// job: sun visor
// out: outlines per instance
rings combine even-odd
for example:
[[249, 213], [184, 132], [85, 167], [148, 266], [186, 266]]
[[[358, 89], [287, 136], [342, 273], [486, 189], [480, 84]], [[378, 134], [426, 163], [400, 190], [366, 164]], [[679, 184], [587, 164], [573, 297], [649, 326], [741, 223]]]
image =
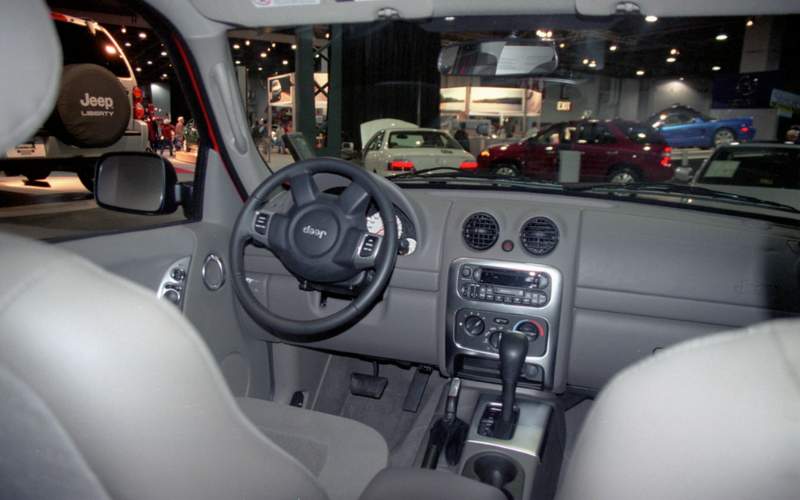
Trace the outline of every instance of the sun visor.
[[621, 13], [638, 13], [660, 17], [730, 16], [774, 15], [800, 13], [800, 0], [761, 0], [757, 2], [750, 0], [706, 0], [702, 1], [692, 0], [640, 0], [632, 1], [610, 0], [576, 0], [576, 9], [579, 14], [589, 16], [606, 16]]
[[62, 66], [62, 56], [60, 44], [49, 10], [44, 2], [37, 0], [4, 0], [3, 13], [0, 17], [0, 66], [4, 75], [0, 80], [0, 156], [9, 148], [28, 140], [49, 116], [54, 106], [60, 81]]
[[321, 24], [336, 24], [368, 22], [380, 19], [420, 19], [430, 17], [433, 12], [433, 0], [233, 0], [229, 1], [211, 0], [191, 0], [191, 2], [202, 15], [212, 20], [244, 27], [291, 26]]

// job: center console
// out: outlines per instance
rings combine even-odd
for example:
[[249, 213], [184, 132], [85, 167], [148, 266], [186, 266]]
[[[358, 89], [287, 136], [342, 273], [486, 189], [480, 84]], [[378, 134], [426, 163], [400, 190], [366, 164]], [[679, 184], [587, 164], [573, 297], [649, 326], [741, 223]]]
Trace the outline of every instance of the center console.
[[561, 302], [562, 274], [555, 268], [543, 265], [469, 258], [459, 258], [450, 264], [447, 304], [446, 355], [448, 371], [452, 374], [461, 374], [468, 378], [490, 381], [499, 371], [499, 342], [504, 332], [513, 331], [525, 334], [529, 342], [528, 352], [524, 364], [521, 382], [548, 388], [553, 386], [553, 367]]
[[552, 398], [541, 392], [553, 388], [555, 354], [559, 325], [563, 279], [560, 270], [546, 265], [460, 257], [450, 264], [447, 296], [446, 361], [449, 374], [464, 379], [459, 414], [464, 423], [463, 451], [457, 464], [451, 464], [459, 474], [496, 487], [512, 500], [547, 499], [554, 495], [563, 450], [558, 429], [564, 415], [552, 403]]

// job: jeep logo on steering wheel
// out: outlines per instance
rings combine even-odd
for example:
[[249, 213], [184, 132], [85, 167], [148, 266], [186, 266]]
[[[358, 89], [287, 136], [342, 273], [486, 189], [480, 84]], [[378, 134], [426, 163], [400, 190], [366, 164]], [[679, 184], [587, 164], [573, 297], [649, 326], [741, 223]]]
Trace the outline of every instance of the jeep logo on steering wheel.
[[324, 230], [316, 228], [310, 225], [307, 225], [302, 228], [303, 233], [310, 235], [317, 238], [321, 240], [327, 236], [328, 232]]

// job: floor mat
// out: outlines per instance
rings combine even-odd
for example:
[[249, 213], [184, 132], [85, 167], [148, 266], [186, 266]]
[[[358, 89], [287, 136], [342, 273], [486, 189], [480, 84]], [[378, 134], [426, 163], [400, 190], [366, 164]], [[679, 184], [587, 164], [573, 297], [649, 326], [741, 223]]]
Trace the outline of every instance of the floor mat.
[[403, 411], [403, 404], [414, 373], [414, 369], [406, 369], [391, 365], [381, 365], [380, 375], [387, 378], [388, 383], [381, 400], [352, 395], [349, 390], [350, 373], [354, 372], [372, 374], [372, 363], [349, 358], [334, 356], [331, 360], [313, 406], [315, 410], [356, 420], [377, 430], [386, 440], [390, 453], [389, 462], [391, 466], [412, 466], [420, 446], [432, 419], [441, 389], [446, 380], [435, 372], [431, 376], [426, 387], [420, 407], [416, 413]]

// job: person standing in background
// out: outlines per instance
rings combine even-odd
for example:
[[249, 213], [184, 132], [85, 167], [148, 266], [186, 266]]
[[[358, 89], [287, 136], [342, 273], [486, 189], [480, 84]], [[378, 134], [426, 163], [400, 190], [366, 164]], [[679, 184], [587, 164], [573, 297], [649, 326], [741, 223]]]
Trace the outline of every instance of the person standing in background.
[[459, 123], [459, 129], [455, 132], [454, 137], [457, 142], [462, 146], [465, 151], [470, 151], [470, 146], [469, 137], [466, 131], [466, 123]]
[[159, 154], [163, 154], [164, 150], [168, 148], [170, 152], [170, 157], [174, 157], [174, 146], [173, 142], [174, 138], [174, 127], [171, 123], [170, 118], [165, 118], [161, 127], [161, 146]]
[[179, 116], [176, 123], [174, 133], [174, 143], [177, 150], [181, 151], [185, 151], [185, 124], [184, 117]]

